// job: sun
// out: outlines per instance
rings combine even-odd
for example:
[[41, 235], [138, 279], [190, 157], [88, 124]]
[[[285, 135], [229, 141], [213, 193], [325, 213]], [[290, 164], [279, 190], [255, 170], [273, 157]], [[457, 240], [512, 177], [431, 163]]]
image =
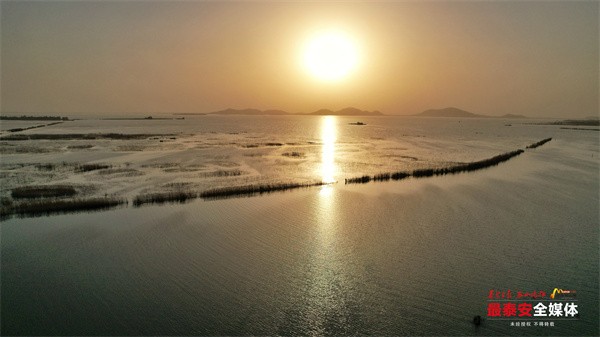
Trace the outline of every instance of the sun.
[[343, 32], [337, 31], [325, 31], [317, 34], [308, 41], [303, 52], [303, 65], [309, 74], [320, 80], [328, 82], [337, 82], [347, 77], [356, 69], [359, 62], [359, 53], [355, 42], [350, 36]]

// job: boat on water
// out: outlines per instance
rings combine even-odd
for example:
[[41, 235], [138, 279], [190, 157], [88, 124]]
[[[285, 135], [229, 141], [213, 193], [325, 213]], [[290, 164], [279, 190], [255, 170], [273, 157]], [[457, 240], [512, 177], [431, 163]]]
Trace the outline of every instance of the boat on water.
[[350, 125], [365, 125], [367, 124], [359, 121], [355, 122], [352, 122], [348, 124]]

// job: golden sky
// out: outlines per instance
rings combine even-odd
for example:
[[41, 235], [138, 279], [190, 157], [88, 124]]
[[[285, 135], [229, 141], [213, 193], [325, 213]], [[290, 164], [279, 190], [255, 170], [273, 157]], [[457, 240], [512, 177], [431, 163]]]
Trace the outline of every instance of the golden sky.
[[[598, 114], [599, 80], [599, 3], [595, 1], [581, 2], [329, 2], [71, 1], [1, 1], [1, 19], [1, 113], [120, 114], [171, 112], [207, 112], [229, 108], [281, 109], [291, 112], [310, 112], [321, 108], [338, 109], [350, 106], [392, 114], [414, 114], [426, 109], [453, 106], [477, 113], [496, 115], [511, 113], [537, 117], [584, 117]], [[302, 56], [308, 40], [319, 31], [340, 30], [351, 38], [360, 54], [360, 63], [345, 79], [335, 82], [319, 81], [302, 66]]]

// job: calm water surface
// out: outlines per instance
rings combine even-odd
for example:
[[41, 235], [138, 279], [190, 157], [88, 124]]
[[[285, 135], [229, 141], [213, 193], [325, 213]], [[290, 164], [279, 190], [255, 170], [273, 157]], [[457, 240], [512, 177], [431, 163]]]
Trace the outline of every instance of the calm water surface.
[[[342, 184], [250, 198], [190, 202], [182, 204], [10, 220], [1, 223], [2, 335], [316, 335], [598, 335], [599, 267], [598, 133], [541, 126], [497, 127], [500, 121], [462, 121], [461, 126], [455, 121], [438, 130], [429, 130], [427, 122], [414, 122], [403, 133], [425, 136], [420, 148], [441, 148], [459, 139], [458, 149], [468, 148], [470, 142], [476, 153], [514, 149], [548, 136], [555, 140], [496, 167], [466, 174], [355, 186]], [[477, 328], [470, 322], [475, 314], [485, 316], [489, 289], [549, 290], [555, 287], [577, 290], [580, 319], [568, 321], [554, 320], [556, 327], [511, 327], [508, 321], [486, 321]], [[369, 129], [355, 128], [348, 132], [340, 131], [346, 122], [318, 120], [319, 125], [336, 124], [336, 133], [327, 132], [325, 127], [301, 129], [322, 140], [319, 174], [325, 179], [339, 180], [340, 153], [339, 142], [359, 141]], [[368, 126], [381, 127], [381, 137], [397, 137], [391, 130], [387, 135], [384, 119], [371, 119]]]

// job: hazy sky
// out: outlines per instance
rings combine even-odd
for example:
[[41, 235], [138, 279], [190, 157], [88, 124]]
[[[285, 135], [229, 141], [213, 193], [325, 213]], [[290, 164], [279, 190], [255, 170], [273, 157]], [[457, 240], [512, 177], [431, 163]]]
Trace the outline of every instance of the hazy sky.
[[[323, 108], [338, 109], [349, 106], [392, 114], [412, 114], [426, 109], [453, 106], [484, 114], [524, 114], [528, 116], [581, 117], [599, 114], [599, 5], [598, 1], [510, 2], [301, 2], [99, 1], [1, 1], [1, 112], [46, 113], [60, 114], [101, 113], [207, 112], [228, 108], [281, 109], [292, 112], [308, 112]], [[310, 35], [325, 29], [342, 30], [354, 39], [361, 54], [361, 64], [346, 80], [336, 83], [321, 82], [311, 77], [300, 64], [302, 50]]]

